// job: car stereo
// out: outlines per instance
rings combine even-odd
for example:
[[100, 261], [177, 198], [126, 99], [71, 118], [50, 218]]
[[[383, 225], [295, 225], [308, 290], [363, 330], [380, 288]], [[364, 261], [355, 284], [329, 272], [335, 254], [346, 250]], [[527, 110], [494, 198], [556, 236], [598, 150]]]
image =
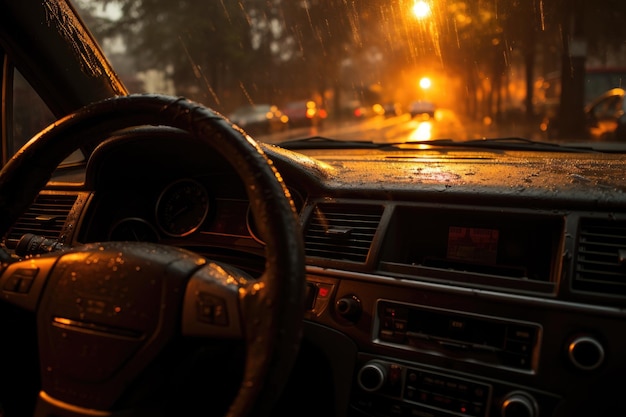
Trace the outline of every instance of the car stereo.
[[374, 342], [416, 351], [430, 352], [435, 351], [443, 355], [457, 359], [483, 363], [488, 365], [513, 369], [518, 371], [533, 372], [538, 362], [540, 332], [541, 328], [538, 324], [464, 313], [448, 310], [382, 300], [377, 302], [377, 319], [374, 330], [375, 338]]

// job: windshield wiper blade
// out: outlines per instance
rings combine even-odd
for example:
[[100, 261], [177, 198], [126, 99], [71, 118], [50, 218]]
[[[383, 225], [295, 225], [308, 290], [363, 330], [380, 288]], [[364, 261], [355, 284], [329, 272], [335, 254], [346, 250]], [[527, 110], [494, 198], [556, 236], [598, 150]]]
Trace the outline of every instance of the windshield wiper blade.
[[475, 146], [493, 147], [494, 145], [501, 149], [522, 150], [532, 149], [539, 150], [552, 150], [562, 152], [600, 152], [593, 147], [586, 144], [584, 145], [556, 143], [529, 139], [521, 137], [502, 137], [498, 138], [486, 138], [470, 140], [463, 143]]
[[481, 145], [490, 146], [494, 144], [516, 146], [521, 146], [526, 147], [531, 146], [546, 146], [552, 148], [563, 148], [562, 144], [551, 142], [539, 141], [521, 137], [498, 137], [496, 138], [488, 138], [474, 139], [466, 141], [463, 143], [472, 145], [473, 144]]
[[369, 141], [356, 141], [352, 140], [346, 141], [320, 136], [311, 136], [309, 137], [289, 140], [278, 143], [278, 146], [283, 148], [292, 150], [303, 149], [359, 149], [378, 148], [382, 145]]
[[445, 146], [460, 147], [484, 148], [508, 150], [532, 150], [566, 152], [602, 152], [589, 145], [564, 144], [534, 140], [521, 137], [499, 137], [497, 138], [486, 138], [457, 141], [449, 138], [431, 140], [411, 141], [388, 144], [390, 146], [401, 146], [405, 147], [411, 145]]
[[458, 141], [450, 138], [444, 138], [428, 140], [397, 142], [382, 142], [346, 140], [342, 140], [319, 136], [313, 136], [280, 142], [278, 146], [291, 150], [308, 149], [380, 149], [413, 150], [417, 147], [421, 148], [425, 146], [429, 148], [441, 147], [477, 148], [507, 150], [531, 150], [565, 152], [603, 152], [587, 144], [564, 144], [540, 141], [519, 137], [484, 138]]

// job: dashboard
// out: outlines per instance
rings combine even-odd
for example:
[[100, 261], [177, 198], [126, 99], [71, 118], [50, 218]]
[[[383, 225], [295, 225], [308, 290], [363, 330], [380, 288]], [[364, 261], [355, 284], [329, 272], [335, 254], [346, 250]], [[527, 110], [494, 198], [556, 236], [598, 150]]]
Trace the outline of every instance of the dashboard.
[[[626, 389], [622, 376], [626, 368], [626, 312], [626, 184], [622, 179], [626, 163], [619, 155], [573, 155], [475, 150], [386, 151], [324, 150], [293, 152], [270, 145], [262, 145], [286, 183], [300, 217], [307, 259], [307, 308], [302, 351], [280, 408], [301, 400], [310, 405], [303, 415], [440, 417], [445, 416], [610, 416], [626, 412], [620, 396]], [[13, 248], [24, 233], [40, 234], [68, 245], [109, 240], [151, 241], [191, 249], [209, 258], [228, 262], [257, 277], [264, 269], [264, 242], [250, 213], [246, 190], [234, 171], [218, 154], [208, 160], [178, 131], [147, 131], [104, 141], [89, 162], [83, 184], [77, 185], [52, 181], [5, 239]]]

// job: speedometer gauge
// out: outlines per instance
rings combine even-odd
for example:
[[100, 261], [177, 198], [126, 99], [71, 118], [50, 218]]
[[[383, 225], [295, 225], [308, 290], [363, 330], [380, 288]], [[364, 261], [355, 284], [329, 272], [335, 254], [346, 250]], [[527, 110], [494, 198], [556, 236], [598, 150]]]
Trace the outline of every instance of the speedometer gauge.
[[197, 181], [190, 179], [183, 179], [172, 183], [165, 188], [161, 193], [156, 205], [156, 222], [161, 231], [170, 236], [177, 237], [185, 236], [197, 230], [203, 223], [209, 211], [209, 196], [205, 187]]
[[152, 225], [142, 218], [131, 217], [133, 218], [125, 218], [114, 224], [109, 233], [108, 240], [115, 241], [126, 241], [149, 242], [157, 242], [159, 239], [158, 233]]

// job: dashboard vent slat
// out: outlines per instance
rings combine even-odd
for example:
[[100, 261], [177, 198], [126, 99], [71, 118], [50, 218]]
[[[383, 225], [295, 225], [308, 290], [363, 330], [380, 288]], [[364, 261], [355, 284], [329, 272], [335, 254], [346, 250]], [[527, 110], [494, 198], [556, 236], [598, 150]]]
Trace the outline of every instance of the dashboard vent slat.
[[383, 207], [374, 205], [338, 204], [323, 203], [316, 206], [305, 233], [305, 247], [307, 256], [364, 263], [366, 260], [383, 212]]
[[598, 219], [583, 219], [580, 223], [573, 288], [577, 290], [617, 295], [626, 295], [626, 222], [621, 222]]
[[6, 236], [6, 246], [13, 248], [22, 236], [27, 233], [31, 233], [55, 240], [59, 238], [69, 214], [78, 197], [76, 194], [39, 194], [33, 203], [23, 215], [19, 218]]

